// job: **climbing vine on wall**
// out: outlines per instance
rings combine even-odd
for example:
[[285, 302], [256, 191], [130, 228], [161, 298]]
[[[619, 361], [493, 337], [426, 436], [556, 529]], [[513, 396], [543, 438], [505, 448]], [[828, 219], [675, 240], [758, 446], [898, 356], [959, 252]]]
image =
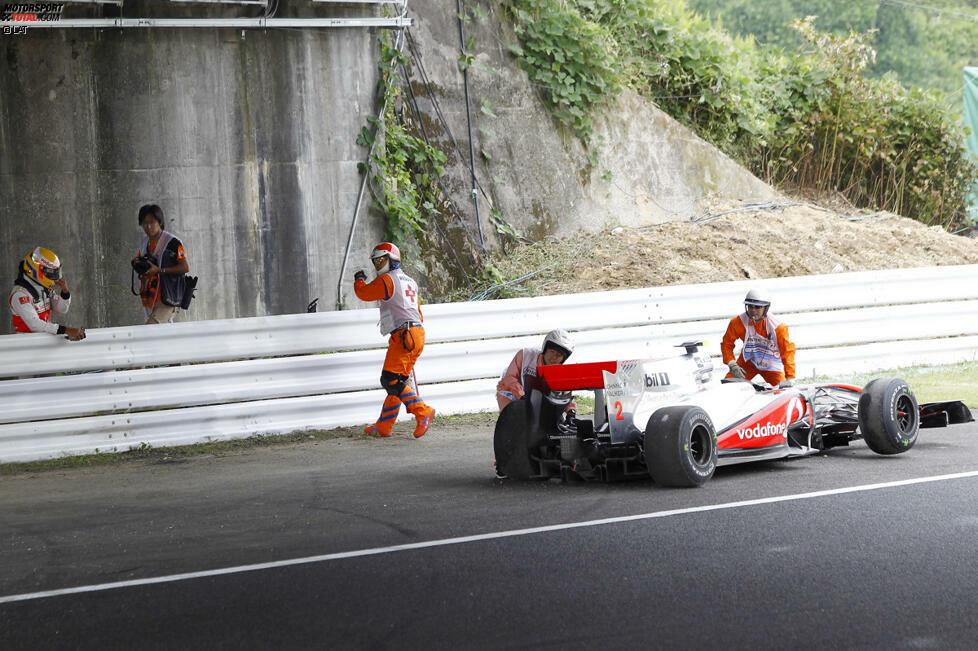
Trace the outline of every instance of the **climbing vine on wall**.
[[402, 80], [399, 69], [406, 61], [403, 53], [392, 44], [389, 35], [382, 35], [381, 40], [381, 57], [378, 87], [384, 112], [378, 117], [369, 118], [370, 125], [363, 126], [356, 142], [363, 147], [373, 147], [367, 163], [359, 165], [360, 173], [370, 175], [375, 208], [384, 214], [386, 220], [385, 237], [412, 252], [414, 266], [423, 268], [418, 238], [428, 232], [431, 216], [444, 208], [445, 200], [438, 187], [438, 176], [442, 174], [447, 155], [416, 135], [416, 128], [403, 106], [400, 89]]
[[574, 131], [586, 144], [590, 144], [592, 132], [591, 114], [595, 107], [620, 91], [614, 45], [609, 33], [596, 23], [586, 20], [573, 6], [552, 0], [513, 0], [508, 6], [514, 18], [514, 29], [521, 43], [510, 47], [511, 51], [540, 91], [548, 108], [557, 120]]

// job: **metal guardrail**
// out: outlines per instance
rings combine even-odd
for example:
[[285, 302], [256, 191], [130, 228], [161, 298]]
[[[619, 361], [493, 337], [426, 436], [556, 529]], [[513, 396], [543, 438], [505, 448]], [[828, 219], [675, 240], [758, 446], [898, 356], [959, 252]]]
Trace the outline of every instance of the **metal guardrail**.
[[[6, 377], [61, 372], [76, 374], [0, 381], [0, 463], [137, 447], [171, 445], [372, 422], [384, 395], [376, 388], [386, 343], [376, 330], [377, 310], [361, 310], [90, 330], [84, 342], [70, 342], [45, 334], [0, 336], [1, 375]], [[557, 326], [573, 331], [577, 346], [574, 361], [652, 357], [683, 341], [700, 338], [717, 357], [721, 335], [748, 287], [763, 286], [775, 297], [774, 311], [788, 323], [798, 348], [798, 377], [974, 359], [978, 353], [978, 265], [969, 265], [639, 289], [548, 297], [424, 306], [427, 344], [417, 369], [423, 396], [443, 414], [495, 409], [495, 379], [520, 347], [539, 345], [542, 333]]]
[[[58, 394], [57, 413], [62, 418], [121, 411], [170, 408], [368, 390], [376, 387], [385, 349], [327, 353], [218, 363], [93, 373], [0, 382], [0, 424], [52, 418], [50, 407], [37, 403], [37, 396]], [[844, 311], [794, 313], [785, 315], [800, 351], [810, 351], [843, 343], [847, 345], [912, 340], [925, 331], [929, 339], [957, 337], [978, 333], [978, 300], [919, 304], [910, 312], [905, 305], [855, 309]], [[575, 334], [577, 346], [574, 361], [597, 361], [622, 357], [649, 357], [689, 339], [708, 341], [707, 350], [718, 356], [720, 337], [728, 322], [724, 319], [583, 331]], [[416, 371], [424, 384], [443, 383], [496, 375], [506, 366], [517, 348], [541, 344], [539, 335], [525, 337], [428, 344]], [[805, 352], [799, 356], [801, 370], [825, 368], [827, 364], [814, 362], [820, 358]]]
[[[424, 306], [427, 343], [523, 336], [545, 332], [557, 325], [576, 331], [602, 330], [645, 325], [664, 326], [730, 318], [749, 287], [765, 286], [775, 297], [778, 315], [826, 310], [978, 299], [978, 265], [966, 265], [851, 273], [624, 290], [558, 296]], [[178, 323], [90, 330], [86, 341], [77, 344], [43, 334], [0, 336], [1, 377], [146, 366], [382, 348], [386, 343], [377, 330], [377, 310], [359, 310]], [[713, 340], [723, 333], [708, 329]]]

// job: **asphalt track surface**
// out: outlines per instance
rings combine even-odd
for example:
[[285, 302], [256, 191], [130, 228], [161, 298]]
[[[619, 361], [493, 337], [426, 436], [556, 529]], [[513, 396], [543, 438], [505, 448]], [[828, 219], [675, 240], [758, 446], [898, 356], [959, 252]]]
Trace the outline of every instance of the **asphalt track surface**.
[[808, 458], [723, 468], [701, 489], [664, 489], [647, 480], [613, 484], [499, 482], [490, 473], [491, 427], [439, 432], [438, 422], [424, 439], [322, 441], [232, 454], [0, 477], [0, 649], [426, 648], [975, 649], [978, 578], [978, 428], [973, 424], [922, 431], [914, 450], [894, 457], [878, 457], [861, 443]]

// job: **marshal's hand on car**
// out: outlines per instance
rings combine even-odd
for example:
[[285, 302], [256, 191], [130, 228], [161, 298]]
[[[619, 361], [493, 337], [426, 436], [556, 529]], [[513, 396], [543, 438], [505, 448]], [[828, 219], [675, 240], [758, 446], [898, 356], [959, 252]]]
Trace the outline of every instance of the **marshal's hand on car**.
[[736, 360], [733, 360], [727, 364], [733, 377], [738, 379], [745, 380], [746, 376], [744, 370], [737, 364]]

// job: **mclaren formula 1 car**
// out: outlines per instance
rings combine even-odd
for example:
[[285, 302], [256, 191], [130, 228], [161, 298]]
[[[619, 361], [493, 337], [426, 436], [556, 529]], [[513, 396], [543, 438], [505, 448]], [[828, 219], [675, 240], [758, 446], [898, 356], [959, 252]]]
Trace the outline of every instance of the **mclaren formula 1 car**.
[[[876, 378], [862, 388], [845, 384], [810, 384], [777, 389], [737, 380], [715, 381], [711, 356], [699, 351], [700, 342], [682, 343], [683, 353], [655, 359], [541, 366], [525, 398], [511, 403], [500, 413], [493, 436], [497, 475], [513, 479], [548, 478], [610, 480], [650, 476], [659, 486], [700, 486], [711, 478], [717, 466], [807, 455], [862, 439], [876, 453], [887, 455], [904, 453], [916, 443], [919, 429], [973, 421], [970, 410], [960, 401], [919, 404], [907, 383], [899, 378]], [[574, 391], [593, 390], [595, 397], [594, 420], [578, 419], [566, 410]]]

